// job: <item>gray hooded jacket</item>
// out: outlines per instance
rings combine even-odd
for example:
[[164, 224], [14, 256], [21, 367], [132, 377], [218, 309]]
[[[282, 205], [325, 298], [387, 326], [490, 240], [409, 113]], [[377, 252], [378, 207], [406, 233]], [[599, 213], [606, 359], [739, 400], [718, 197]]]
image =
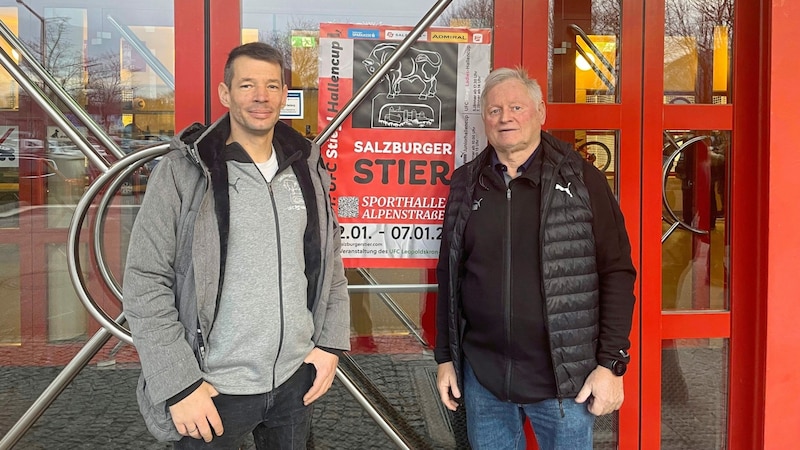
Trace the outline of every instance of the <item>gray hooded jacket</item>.
[[[140, 409], [150, 432], [159, 440], [168, 441], [181, 439], [173, 424], [165, 402], [203, 377], [201, 345], [207, 338], [216, 317], [226, 256], [229, 219], [227, 167], [223, 153], [230, 126], [227, 115], [208, 128], [195, 123], [173, 139], [171, 151], [162, 158], [148, 182], [148, 187], [131, 234], [123, 286], [123, 306], [142, 367], [137, 393]], [[347, 285], [341, 258], [339, 226], [332, 209], [329, 195], [330, 177], [321, 160], [319, 148], [288, 126], [278, 121], [273, 140], [281, 166], [290, 164], [297, 176], [307, 208], [307, 225], [304, 235], [308, 308], [312, 312], [314, 325], [313, 341], [316, 346], [328, 349], [349, 350], [350, 324]]]

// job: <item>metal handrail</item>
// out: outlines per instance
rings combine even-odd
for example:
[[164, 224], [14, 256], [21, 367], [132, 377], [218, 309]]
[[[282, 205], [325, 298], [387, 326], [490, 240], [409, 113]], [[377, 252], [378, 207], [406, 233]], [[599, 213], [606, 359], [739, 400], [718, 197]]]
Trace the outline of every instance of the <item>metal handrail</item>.
[[[429, 345], [420, 332], [419, 328], [400, 306], [396, 303], [392, 297], [382, 291], [378, 293], [379, 297], [390, 310], [401, 322], [417, 340], [422, 345], [427, 348]], [[361, 268], [356, 269], [360, 275], [372, 286], [378, 286], [379, 283], [368, 270]]]
[[[42, 393], [31, 405], [21, 417], [0, 440], [0, 450], [9, 450], [16, 444], [35, 423], [53, 402], [75, 378], [78, 374], [102, 348], [112, 335], [107, 329], [101, 327], [58, 374]], [[116, 320], [121, 323], [125, 320], [121, 314]]]
[[590, 56], [586, 52], [582, 47], [576, 45], [576, 49], [590, 66], [593, 71], [603, 83], [609, 91], [614, 91], [615, 87], [614, 83], [605, 75]]
[[100, 155], [96, 153], [86, 138], [75, 129], [66, 117], [42, 91], [38, 86], [33, 83], [30, 79], [13, 61], [4, 49], [0, 48], [0, 63], [20, 85], [22, 88], [27, 90], [30, 96], [50, 117], [65, 133], [69, 138], [73, 140], [81, 151], [92, 164], [100, 170], [104, 172], [108, 170], [109, 163]]
[[325, 142], [349, 115], [363, 100], [372, 89], [391, 68], [398, 61], [402, 58], [413, 43], [433, 22], [453, 0], [439, 0], [426, 14], [418, 24], [413, 29], [401, 42], [399, 46], [393, 51], [391, 55], [368, 79], [363, 85], [334, 117], [331, 121], [318, 135], [314, 140], [316, 144], [321, 145]]
[[[580, 36], [592, 52], [612, 75], [616, 80], [616, 70], [583, 30], [577, 24], [571, 24], [567, 27], [571, 29], [579, 36]], [[602, 71], [593, 60], [580, 45], [576, 45], [576, 49], [590, 66], [595, 74], [597, 75], [610, 91], [614, 91], [615, 89], [614, 81], [611, 81]]]
[[138, 159], [136, 164], [132, 164], [126, 168], [114, 179], [110, 183], [108, 187], [104, 192], [97, 209], [94, 231], [93, 238], [94, 236], [93, 246], [96, 263], [102, 279], [109, 288], [118, 301], [122, 302], [123, 297], [120, 286], [105, 260], [104, 243], [101, 238], [105, 233], [105, 218], [108, 207], [121, 185], [127, 177], [151, 160], [165, 153], [169, 149], [165, 149], [163, 152]]
[[[122, 341], [132, 344], [130, 332], [109, 316], [96, 302], [89, 293], [82, 275], [79, 258], [80, 246], [79, 237], [84, 220], [95, 197], [108, 183], [117, 178], [117, 174], [135, 170], [140, 162], [163, 154], [169, 147], [169, 142], [152, 147], [145, 148], [127, 155], [112, 164], [108, 171], [99, 176], [88, 188], [84, 195], [79, 200], [69, 226], [67, 244], [68, 256], [67, 260], [68, 272], [79, 299], [91, 315], [105, 328]], [[96, 241], [101, 237], [95, 236]]]
[[679, 145], [666, 131], [665, 133], [672, 144], [677, 147], [663, 163], [662, 172], [662, 203], [667, 213], [673, 221], [670, 227], [662, 236], [661, 241], [662, 245], [670, 235], [679, 227], [681, 227], [693, 233], [703, 235], [709, 234], [709, 231], [696, 228], [682, 221], [670, 206], [668, 201], [666, 192], [669, 173], [669, 168], [674, 160], [687, 148], [691, 145], [704, 140], [709, 139], [709, 136], [696, 136], [686, 141]]
[[168, 87], [175, 91], [175, 84], [174, 77], [164, 65], [136, 35], [125, 25], [118, 23], [110, 14], [106, 17], [109, 21], [133, 48], [142, 56], [151, 68]]
[[[49, 73], [37, 59], [30, 53], [26, 47], [7, 26], [4, 22], [0, 21], [0, 34], [9, 44], [12, 48], [18, 52], [35, 73], [45, 84], [87, 128], [115, 157], [120, 158], [125, 155], [117, 144], [103, 131], [89, 115], [55, 79]], [[73, 139], [94, 165], [104, 171], [110, 164], [102, 156], [97, 155], [98, 160], [90, 156], [87, 151], [94, 154], [93, 148], [86, 138], [75, 130], [71, 123], [63, 124], [57, 123], [72, 140], [74, 134], [81, 137], [77, 139]], [[28, 92], [32, 94], [35, 92], [44, 97], [44, 93], [35, 85], [35, 89], [31, 88]], [[44, 110], [48, 110], [40, 103]]]
[[615, 69], [608, 59], [604, 56], [600, 50], [591, 40], [581, 27], [575, 24], [571, 24], [567, 26], [577, 33], [583, 39], [586, 44], [598, 58], [603, 64], [608, 71], [614, 73]]
[[435, 292], [439, 289], [437, 284], [416, 284], [411, 283], [407, 284], [399, 284], [357, 285], [348, 285], [348, 291], [352, 293], [367, 293], [382, 292], [387, 293], [410, 292]]

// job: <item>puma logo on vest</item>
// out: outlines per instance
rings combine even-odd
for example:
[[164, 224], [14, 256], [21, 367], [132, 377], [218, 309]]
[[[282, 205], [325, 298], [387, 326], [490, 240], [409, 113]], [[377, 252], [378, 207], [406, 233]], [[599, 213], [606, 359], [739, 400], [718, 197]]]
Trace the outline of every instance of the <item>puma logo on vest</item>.
[[571, 183], [572, 182], [568, 183], [566, 187], [564, 187], [557, 183], [555, 186], [555, 189], [566, 193], [571, 197], [573, 197], [573, 195], [570, 190]]
[[477, 211], [480, 208], [483, 198], [479, 198], [481, 199], [475, 200], [473, 202], [472, 209], [473, 211]]
[[237, 193], [237, 194], [239, 193], [237, 185], [240, 180], [238, 177], [234, 183], [228, 183], [230, 187], [232, 187]]

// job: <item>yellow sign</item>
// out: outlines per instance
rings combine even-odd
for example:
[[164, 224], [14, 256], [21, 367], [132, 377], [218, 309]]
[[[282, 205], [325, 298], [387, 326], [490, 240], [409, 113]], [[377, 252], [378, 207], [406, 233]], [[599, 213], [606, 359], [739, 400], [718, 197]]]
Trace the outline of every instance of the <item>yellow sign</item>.
[[466, 32], [449, 32], [435, 31], [430, 34], [430, 42], [448, 42], [465, 43], [469, 42], [469, 34]]

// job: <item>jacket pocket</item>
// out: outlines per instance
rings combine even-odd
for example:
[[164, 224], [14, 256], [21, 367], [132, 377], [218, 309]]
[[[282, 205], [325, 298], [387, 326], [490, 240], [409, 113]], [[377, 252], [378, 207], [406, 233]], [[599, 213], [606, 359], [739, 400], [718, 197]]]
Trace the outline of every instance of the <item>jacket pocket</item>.
[[140, 375], [137, 387], [137, 399], [143, 419], [148, 430], [159, 442], [179, 441], [182, 437], [178, 432], [174, 425], [165, 402], [155, 404], [151, 402], [149, 397], [145, 391], [146, 382], [143, 375]]

